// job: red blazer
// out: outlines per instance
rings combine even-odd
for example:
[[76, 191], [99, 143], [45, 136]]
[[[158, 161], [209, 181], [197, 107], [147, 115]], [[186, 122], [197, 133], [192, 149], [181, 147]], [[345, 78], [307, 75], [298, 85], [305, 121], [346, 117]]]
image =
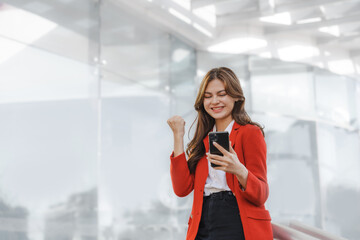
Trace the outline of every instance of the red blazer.
[[[270, 214], [265, 208], [264, 204], [268, 197], [269, 191], [267, 180], [266, 153], [266, 144], [260, 129], [256, 126], [249, 124], [244, 126], [240, 125], [235, 122], [230, 135], [230, 140], [240, 162], [245, 165], [248, 170], [248, 176], [246, 190], [242, 190], [236, 176], [230, 173], [226, 173], [227, 184], [236, 197], [244, 230], [245, 239], [250, 240], [262, 240], [273, 239]], [[183, 153], [176, 157], [170, 156], [171, 161], [170, 170], [173, 188], [176, 195], [180, 197], [186, 196], [194, 190], [192, 211], [189, 219], [186, 240], [194, 240], [198, 231], [201, 215], [203, 200], [203, 193], [205, 184], [208, 174], [208, 164], [205, 154], [199, 161], [194, 174], [190, 174], [185, 154]], [[203, 140], [207, 153], [209, 149], [208, 136]]]

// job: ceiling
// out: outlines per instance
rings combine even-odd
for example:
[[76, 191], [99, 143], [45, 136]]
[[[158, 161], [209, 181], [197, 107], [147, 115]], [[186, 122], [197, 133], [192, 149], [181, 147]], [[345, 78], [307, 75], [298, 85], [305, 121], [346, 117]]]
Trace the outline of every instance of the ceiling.
[[[121, 0], [110, 0], [141, 16], [146, 16], [176, 35], [183, 38], [198, 49], [234, 53], [243, 53], [254, 54], [270, 58], [277, 58], [287, 61], [303, 62], [328, 69], [334, 72], [358, 78], [360, 74], [360, 0], [135, 0], [131, 1]], [[224, 43], [229, 47], [218, 46]]]
[[[56, 0], [52, 1], [42, 0], [10, 0], [8, 4], [33, 12], [76, 32], [91, 37], [96, 37], [96, 33], [98, 12], [94, 9], [97, 3], [101, 3], [103, 7], [104, 28], [115, 35], [120, 31], [132, 32], [131, 24], [126, 28], [126, 18], [122, 18], [115, 9], [121, 9], [139, 19], [138, 25], [145, 20], [157, 25], [162, 29], [177, 36], [197, 49], [218, 52], [253, 54], [268, 58], [277, 58], [285, 61], [300, 62], [309, 64], [330, 70], [336, 73], [346, 75], [360, 79], [360, 0], [130, 0]], [[123, 23], [120, 28], [119, 21]]]

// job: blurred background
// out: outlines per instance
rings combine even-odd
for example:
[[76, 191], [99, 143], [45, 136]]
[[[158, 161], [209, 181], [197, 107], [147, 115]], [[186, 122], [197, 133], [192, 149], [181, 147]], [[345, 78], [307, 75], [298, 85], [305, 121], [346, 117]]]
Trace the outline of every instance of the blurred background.
[[[226, 66], [234, 70], [239, 78], [246, 96], [246, 108], [252, 119], [264, 125], [268, 152], [268, 175], [270, 195], [266, 205], [270, 212], [274, 223], [284, 226], [297, 222], [332, 235], [354, 240], [360, 238], [360, 0], [77, 0], [8, 0], [0, 3], [0, 240], [116, 240], [150, 239], [179, 240], [185, 238], [193, 196], [178, 199], [172, 190], [169, 172], [169, 157], [172, 150], [172, 134], [165, 120], [175, 114], [185, 117], [187, 132], [196, 116], [193, 106], [198, 86], [207, 71], [214, 67]], [[185, 143], [190, 141], [194, 128], [185, 136]]]

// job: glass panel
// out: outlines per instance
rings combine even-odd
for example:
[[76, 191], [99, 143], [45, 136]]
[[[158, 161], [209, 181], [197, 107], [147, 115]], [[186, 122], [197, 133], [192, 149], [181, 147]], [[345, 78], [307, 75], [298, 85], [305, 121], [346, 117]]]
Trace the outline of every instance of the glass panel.
[[[102, 158], [100, 174], [101, 175], [99, 201], [101, 228], [105, 238], [105, 232], [110, 232], [119, 238], [136, 239], [184, 239], [186, 231], [187, 221], [190, 211], [191, 198], [178, 199], [173, 192], [169, 172], [169, 158], [172, 147], [172, 139], [170, 131], [167, 127], [166, 121], [169, 116], [170, 108], [170, 99], [166, 94], [149, 89], [137, 83], [131, 83], [117, 78], [118, 83], [117, 87], [125, 92], [137, 89], [135, 94], [124, 94], [120, 96], [103, 99], [102, 104]], [[103, 83], [109, 80], [104, 78]]]
[[[92, 31], [66, 27], [75, 20], [67, 11], [70, 7], [75, 12], [79, 10], [77, 4], [62, 8], [54, 2], [44, 1], [8, 1], [7, 5], [2, 2], [0, 10], [0, 114], [0, 177], [0, 239], [35, 239], [96, 239], [97, 235], [97, 93], [97, 83], [96, 68], [87, 64], [93, 48], [96, 53], [96, 43], [89, 41]], [[77, 1], [82, 3], [82, 16], [94, 16], [94, 5], [87, 1]], [[59, 20], [68, 18], [68, 25]]]
[[170, 35], [157, 29], [146, 22], [140, 17], [135, 17], [126, 12], [119, 6], [112, 1], [104, 1], [101, 11], [102, 20], [101, 37], [102, 46], [101, 50], [103, 69], [108, 72], [115, 74], [122, 78], [141, 83], [146, 86], [156, 89], [164, 89], [164, 85], [169, 78], [169, 74], [170, 42]]
[[266, 204], [270, 210], [272, 218], [274, 222], [281, 222], [291, 220], [298, 220], [306, 224], [321, 227], [320, 219], [321, 215], [320, 209], [319, 180], [317, 163], [316, 144], [316, 135], [314, 123], [285, 117], [275, 116], [264, 114], [252, 114], [252, 119], [260, 123], [265, 126], [265, 134], [267, 146], [268, 176], [270, 195]]
[[101, 148], [102, 155], [100, 167], [99, 201], [100, 231], [101, 238], [107, 239], [111, 236], [117, 239], [184, 239], [187, 228], [187, 222], [190, 212], [192, 197], [180, 198], [176, 197], [173, 191], [170, 178], [169, 162], [173, 141], [171, 131], [167, 125], [166, 120], [174, 114], [183, 116], [187, 122], [187, 129], [191, 124], [193, 117], [194, 82], [196, 65], [194, 49], [175, 38], [146, 23], [138, 17], [127, 14], [123, 10], [112, 5], [110, 1], [106, 1], [103, 6], [102, 13], [105, 17], [101, 37], [103, 41], [102, 48], [103, 58], [106, 62], [102, 69], [101, 93], [103, 97], [102, 101]]
[[316, 102], [317, 116], [322, 119], [338, 124], [343, 125], [350, 125], [357, 126], [356, 117], [357, 119], [356, 112], [356, 84], [355, 80], [348, 78], [344, 76], [340, 76], [329, 72], [320, 70], [316, 70], [314, 73], [315, 75], [316, 97]]
[[255, 111], [264, 112], [269, 112], [302, 118], [314, 118], [315, 114], [314, 101], [314, 97], [313, 76], [310, 69], [305, 65], [286, 63], [272, 59], [262, 59], [255, 57], [250, 58], [251, 84], [252, 109]]
[[357, 206], [360, 201], [360, 160], [360, 141], [358, 133], [323, 124], [318, 124], [318, 135], [319, 157], [321, 184], [321, 188], [323, 196], [324, 214], [324, 226], [325, 230], [350, 239], [357, 239], [360, 234], [358, 224], [360, 221], [360, 210]]
[[170, 51], [171, 60], [170, 58], [169, 79], [169, 83], [171, 91], [170, 93], [172, 101], [171, 113], [185, 117], [185, 118], [193, 113], [194, 113], [194, 106], [197, 90], [195, 85], [196, 81], [196, 67], [195, 50], [175, 37], [170, 37], [171, 46]]
[[[39, 1], [17, 0], [6, 0], [1, 2], [0, 15], [0, 35], [6, 39], [10, 39], [16, 42], [35, 47], [68, 58], [85, 63], [92, 64], [97, 55], [98, 18], [97, 3], [86, 0], [78, 0], [74, 1], [70, 0], [52, 1], [41, 0]], [[15, 55], [21, 49], [14, 47], [6, 51], [11, 56]]]

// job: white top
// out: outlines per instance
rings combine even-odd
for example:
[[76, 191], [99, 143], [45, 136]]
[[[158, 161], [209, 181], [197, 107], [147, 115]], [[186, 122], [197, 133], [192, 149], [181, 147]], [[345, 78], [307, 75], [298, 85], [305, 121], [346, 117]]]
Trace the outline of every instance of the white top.
[[[227, 186], [226, 176], [226, 172], [225, 172], [221, 170], [216, 170], [212, 167], [211, 166], [210, 161], [208, 161], [208, 165], [209, 173], [205, 184], [204, 193], [205, 196], [208, 196], [213, 193], [223, 191], [231, 191], [228, 185]], [[233, 125], [235, 121], [233, 120], [232, 120], [225, 130], [225, 131], [229, 132], [229, 136], [230, 135]], [[216, 125], [214, 125], [213, 131], [216, 132]]]

